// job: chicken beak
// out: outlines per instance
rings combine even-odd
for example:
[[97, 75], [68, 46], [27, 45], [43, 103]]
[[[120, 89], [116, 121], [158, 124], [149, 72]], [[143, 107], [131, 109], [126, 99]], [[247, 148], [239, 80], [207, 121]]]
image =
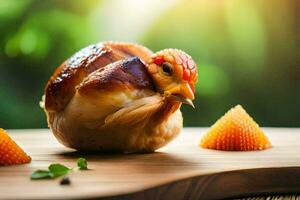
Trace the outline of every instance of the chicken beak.
[[195, 108], [195, 107], [191, 99], [186, 98], [180, 95], [171, 95], [171, 98], [175, 101], [177, 101], [190, 106], [194, 108]]
[[192, 101], [194, 98], [194, 94], [191, 88], [188, 83], [182, 83], [176, 87], [173, 88], [167, 91], [165, 91], [165, 94], [167, 94], [167, 96], [172, 95], [170, 96], [173, 100], [178, 101], [191, 106], [194, 108], [196, 108], [195, 107]]
[[194, 94], [189, 84], [187, 83], [182, 83], [180, 86], [180, 93], [182, 96], [192, 100], [194, 99]]

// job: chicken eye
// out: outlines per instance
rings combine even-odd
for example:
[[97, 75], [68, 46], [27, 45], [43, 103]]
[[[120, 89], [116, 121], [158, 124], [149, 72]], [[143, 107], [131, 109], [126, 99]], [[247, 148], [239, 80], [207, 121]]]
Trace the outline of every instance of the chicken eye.
[[169, 63], [163, 63], [162, 65], [162, 69], [165, 74], [169, 76], [172, 74], [172, 69]]

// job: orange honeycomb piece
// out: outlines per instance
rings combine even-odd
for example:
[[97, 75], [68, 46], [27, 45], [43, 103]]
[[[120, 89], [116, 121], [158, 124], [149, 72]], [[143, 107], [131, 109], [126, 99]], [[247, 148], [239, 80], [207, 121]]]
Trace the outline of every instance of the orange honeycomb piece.
[[257, 123], [253, 120], [243, 108], [242, 106], [238, 105], [231, 109], [215, 123], [202, 139], [199, 145], [204, 148], [220, 150], [231, 151], [240, 151], [261, 150], [266, 149], [272, 147], [268, 139]]
[[16, 144], [2, 128], [0, 128], [0, 166], [3, 165], [13, 165], [29, 163], [31, 160], [31, 158]]

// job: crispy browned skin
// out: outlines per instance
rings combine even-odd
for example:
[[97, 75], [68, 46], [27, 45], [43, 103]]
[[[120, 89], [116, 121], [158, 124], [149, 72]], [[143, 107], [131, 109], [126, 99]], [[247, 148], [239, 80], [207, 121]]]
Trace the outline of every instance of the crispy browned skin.
[[153, 90], [154, 89], [152, 81], [149, 76], [146, 70], [144, 63], [137, 57], [126, 58], [126, 59], [115, 62], [104, 67], [100, 68], [92, 73], [82, 81], [80, 85], [77, 86], [78, 91], [81, 93], [88, 93], [92, 90], [102, 90], [100, 89], [110, 90], [119, 89], [119, 87], [131, 87], [137, 89], [149, 89]]
[[[125, 59], [125, 63], [127, 58], [138, 56], [142, 61], [135, 60], [135, 65], [139, 66], [138, 69], [141, 69], [144, 62], [151, 56], [152, 52], [146, 48], [142, 46], [134, 44], [126, 43], [107, 42], [94, 45], [91, 45], [81, 50], [63, 63], [54, 73], [48, 82], [45, 89], [46, 98], [45, 99], [45, 108], [49, 111], [59, 111], [64, 109], [70, 100], [75, 95], [76, 88], [84, 79], [87, 76], [95, 71], [100, 69], [114, 62]], [[132, 70], [132, 73], [142, 73], [144, 81], [135, 81], [131, 79], [126, 79], [137, 86], [154, 88], [149, 81], [149, 78], [145, 78], [146, 74], [146, 71], [137, 70], [137, 71]], [[124, 78], [134, 78], [134, 76], [129, 77], [128, 75], [122, 74], [122, 69], [120, 68], [110, 75], [116, 77], [120, 76]]]

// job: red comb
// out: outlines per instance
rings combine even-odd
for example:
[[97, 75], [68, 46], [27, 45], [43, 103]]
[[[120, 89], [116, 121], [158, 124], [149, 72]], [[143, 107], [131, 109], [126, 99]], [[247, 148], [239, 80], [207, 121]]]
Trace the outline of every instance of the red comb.
[[160, 65], [164, 62], [165, 62], [164, 58], [157, 56], [159, 57], [155, 57], [153, 62], [158, 65]]

